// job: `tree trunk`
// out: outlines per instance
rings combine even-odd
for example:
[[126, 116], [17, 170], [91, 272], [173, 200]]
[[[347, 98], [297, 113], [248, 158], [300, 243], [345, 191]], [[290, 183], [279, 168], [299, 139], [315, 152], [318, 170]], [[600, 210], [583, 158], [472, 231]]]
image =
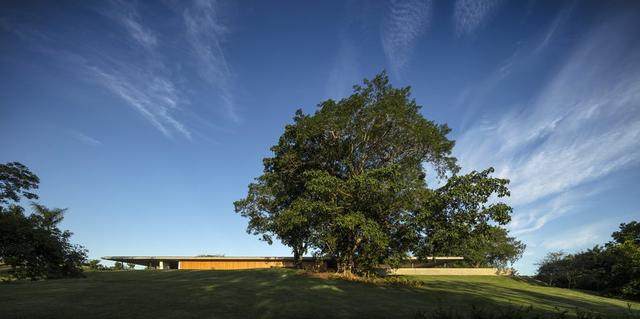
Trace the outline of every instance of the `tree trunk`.
[[353, 263], [351, 260], [351, 258], [347, 258], [347, 260], [344, 260], [338, 263], [338, 272], [343, 275], [347, 277], [352, 277], [353, 275]]
[[353, 275], [354, 265], [355, 267], [354, 258], [355, 248], [350, 250], [348, 250], [352, 253], [348, 253], [340, 258], [338, 265], [338, 272], [348, 277], [352, 277]]
[[303, 268], [302, 265], [302, 251], [301, 247], [296, 247], [293, 249], [294, 257], [294, 267], [299, 269]]

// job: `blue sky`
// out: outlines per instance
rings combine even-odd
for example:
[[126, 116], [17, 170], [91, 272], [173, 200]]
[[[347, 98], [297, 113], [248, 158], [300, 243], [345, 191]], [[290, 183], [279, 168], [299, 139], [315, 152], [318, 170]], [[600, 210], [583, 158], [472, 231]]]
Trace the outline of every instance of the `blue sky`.
[[41, 177], [41, 200], [45, 205], [70, 208], [62, 225], [75, 233], [73, 240], [86, 246], [92, 258], [108, 255], [186, 255], [222, 253], [228, 255], [288, 255], [291, 251], [279, 245], [268, 245], [245, 233], [246, 221], [234, 213], [232, 202], [245, 196], [247, 184], [262, 171], [261, 163], [298, 107], [310, 113], [322, 99], [345, 97], [353, 84], [386, 69], [395, 86], [410, 85], [425, 117], [450, 124], [457, 144], [455, 154], [466, 171], [494, 166], [498, 175], [511, 179], [514, 218], [508, 228], [529, 246], [523, 259], [515, 265], [523, 273], [533, 273], [536, 261], [550, 250], [576, 251], [607, 240], [619, 223], [640, 218], [640, 23], [640, 4], [632, 2], [458, 0], [454, 1], [241, 2], [187, 1], [144, 2], [104, 1], [58, 2], [4, 1], [0, 13], [0, 161], [22, 161]]

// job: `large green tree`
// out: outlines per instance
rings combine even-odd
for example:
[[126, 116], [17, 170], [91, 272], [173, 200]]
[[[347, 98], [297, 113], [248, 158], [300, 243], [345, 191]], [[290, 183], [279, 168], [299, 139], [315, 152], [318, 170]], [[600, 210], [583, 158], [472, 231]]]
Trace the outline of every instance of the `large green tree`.
[[[424, 165], [432, 167], [439, 177], [445, 178], [459, 172], [456, 160], [451, 154], [455, 142], [446, 137], [450, 130], [446, 125], [427, 120], [420, 112], [421, 107], [410, 97], [410, 87], [395, 88], [390, 85], [387, 75], [383, 73], [370, 80], [365, 80], [363, 86], [355, 85], [353, 94], [339, 101], [329, 100], [321, 103], [313, 116], [298, 110], [276, 145], [271, 148], [273, 156], [264, 159], [264, 173], [249, 185], [248, 197], [235, 202], [236, 212], [249, 219], [248, 232], [259, 235], [270, 244], [275, 238], [292, 248], [296, 260], [309, 251], [319, 255], [336, 259], [341, 272], [366, 271], [381, 263], [396, 264], [412, 252], [434, 252], [419, 246], [428, 242], [435, 233], [426, 231], [428, 220], [455, 212], [475, 214], [464, 218], [475, 221], [471, 228], [462, 227], [462, 221], [456, 224], [457, 238], [465, 238], [463, 231], [471, 231], [494, 220], [503, 223], [508, 222], [510, 209], [503, 204], [484, 206], [482, 200], [494, 194], [507, 196], [506, 181], [487, 178], [489, 172], [454, 178], [447, 188], [435, 191], [427, 188]], [[456, 208], [454, 201], [467, 201]], [[467, 189], [459, 185], [469, 183]]]

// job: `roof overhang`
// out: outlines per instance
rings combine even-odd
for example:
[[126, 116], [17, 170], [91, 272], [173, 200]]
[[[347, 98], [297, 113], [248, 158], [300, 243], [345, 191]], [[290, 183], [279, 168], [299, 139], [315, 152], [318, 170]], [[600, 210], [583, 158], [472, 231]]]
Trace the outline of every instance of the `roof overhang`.
[[[268, 256], [103, 256], [102, 259], [106, 260], [137, 264], [146, 264], [157, 261], [162, 261], [166, 262], [175, 261], [198, 260], [203, 261], [293, 261], [294, 257]], [[302, 261], [313, 261], [319, 259], [312, 257], [302, 257]]]
[[[142, 264], [146, 264], [157, 261], [176, 261], [197, 260], [206, 261], [204, 260], [215, 261], [293, 261], [295, 258], [288, 256], [287, 257], [281, 256], [105, 256], [101, 259], [127, 263]], [[425, 261], [437, 261], [441, 262], [459, 260], [463, 260], [463, 257], [451, 256], [426, 257]], [[323, 260], [327, 258], [302, 257], [302, 261], [308, 261]], [[410, 257], [409, 260], [413, 261], [417, 261], [418, 257]]]

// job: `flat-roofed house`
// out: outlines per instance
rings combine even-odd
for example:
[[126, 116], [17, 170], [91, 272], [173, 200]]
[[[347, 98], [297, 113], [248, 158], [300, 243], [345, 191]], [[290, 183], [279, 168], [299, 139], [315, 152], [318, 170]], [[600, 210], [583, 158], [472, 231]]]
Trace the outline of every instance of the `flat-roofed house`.
[[[152, 269], [206, 269], [221, 270], [275, 268], [294, 268], [294, 257], [258, 256], [106, 256], [101, 259], [145, 266]], [[415, 268], [427, 268], [439, 266], [444, 263], [464, 259], [461, 257], [429, 257], [428, 261], [419, 262], [416, 258], [410, 258], [400, 267]], [[311, 257], [302, 257], [302, 268], [309, 269], [324, 270], [335, 267], [330, 260]]]
[[[294, 257], [260, 256], [106, 256], [101, 259], [145, 266], [154, 269], [215, 269], [222, 270], [245, 269], [276, 268], [287, 268], [294, 267]], [[311, 257], [302, 257], [302, 264], [303, 268], [312, 269], [326, 269], [327, 261]]]
[[[291, 268], [295, 266], [293, 257], [259, 256], [106, 256], [102, 259], [145, 266], [152, 269], [179, 269], [202, 270], [232, 270], [274, 268]], [[512, 275], [511, 269], [485, 268], [462, 268], [455, 263], [464, 259], [463, 257], [445, 256], [429, 257], [423, 261], [411, 256], [397, 268], [392, 268], [386, 265], [379, 265], [379, 273], [384, 274], [407, 275], [481, 275], [485, 276], [506, 275]], [[310, 257], [302, 257], [302, 268], [323, 271], [336, 268], [334, 260]]]

